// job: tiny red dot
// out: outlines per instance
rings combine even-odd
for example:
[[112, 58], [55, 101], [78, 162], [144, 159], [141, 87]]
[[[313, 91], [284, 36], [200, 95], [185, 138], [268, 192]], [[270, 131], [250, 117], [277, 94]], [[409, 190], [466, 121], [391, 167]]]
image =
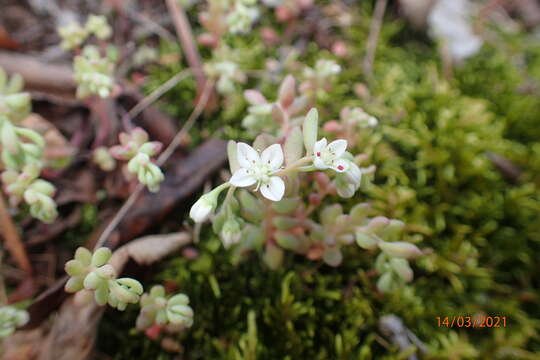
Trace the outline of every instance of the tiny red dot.
[[339, 170], [343, 170], [345, 168], [341, 165], [339, 165], [338, 168]]
[[317, 156], [320, 156], [320, 152], [317, 152]]

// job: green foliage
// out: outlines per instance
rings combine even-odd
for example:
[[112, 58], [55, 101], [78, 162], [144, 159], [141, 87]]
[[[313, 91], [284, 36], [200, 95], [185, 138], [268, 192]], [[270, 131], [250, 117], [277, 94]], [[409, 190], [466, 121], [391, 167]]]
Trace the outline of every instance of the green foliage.
[[[402, 24], [389, 20], [384, 24], [378, 46], [370, 97], [360, 97], [353, 93], [354, 85], [364, 79], [358, 61], [364, 53], [368, 21], [364, 19], [343, 34], [351, 47], [351, 57], [340, 64], [343, 70], [330, 97], [317, 104], [323, 118], [336, 119], [344, 106], [361, 106], [380, 120], [380, 130], [359, 131], [357, 145], [377, 167], [374, 185], [365, 188], [379, 214], [402, 220], [410, 236], [433, 251], [413, 264], [416, 279], [408, 287], [383, 296], [375, 290], [376, 277], [361, 270], [374, 267], [375, 258], [370, 251], [351, 246], [345, 253], [343, 264], [336, 269], [288, 254], [280, 271], [270, 271], [254, 257], [238, 265], [232, 265], [228, 254], [221, 249], [219, 240], [206, 231], [198, 245], [199, 256], [192, 260], [178, 257], [163, 265], [163, 270], [156, 280], [175, 282], [181, 291], [189, 295], [195, 315], [193, 328], [179, 337], [184, 345], [185, 357], [191, 359], [283, 359], [402, 359], [398, 348], [382, 342], [377, 323], [381, 316], [392, 312], [402, 318], [406, 326], [427, 345], [431, 352], [430, 359], [534, 359], [540, 351], [539, 325], [540, 309], [538, 264], [537, 255], [540, 251], [540, 194], [538, 187], [540, 164], [540, 100], [536, 91], [521, 92], [529, 74], [534, 80], [540, 72], [537, 45], [530, 45], [522, 38], [508, 39], [513, 50], [487, 45], [448, 81], [442, 76], [435, 46], [410, 36]], [[118, 359], [138, 357], [169, 359], [174, 357], [138, 333], [129, 341], [115, 331], [102, 345]], [[436, 316], [471, 315], [482, 313], [508, 317], [507, 327], [496, 329], [449, 329], [437, 326]], [[509, 182], [488, 156], [488, 152], [501, 155], [520, 166], [524, 171], [516, 183]], [[311, 65], [321, 56], [310, 44], [303, 60]], [[217, 127], [232, 121], [219, 114], [211, 125]], [[275, 85], [264, 84], [262, 91], [266, 96], [275, 93]], [[516, 66], [518, 56], [526, 60], [526, 65]]]

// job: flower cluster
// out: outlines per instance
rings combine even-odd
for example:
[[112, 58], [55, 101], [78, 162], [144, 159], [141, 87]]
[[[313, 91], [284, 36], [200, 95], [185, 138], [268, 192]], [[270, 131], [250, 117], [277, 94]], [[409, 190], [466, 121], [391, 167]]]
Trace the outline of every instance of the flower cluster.
[[255, 5], [257, 0], [236, 0], [233, 9], [228, 15], [226, 21], [229, 28], [230, 32], [234, 34], [241, 33], [247, 33], [251, 29], [251, 25], [255, 22], [259, 15], [259, 11]]
[[300, 84], [300, 91], [305, 94], [307, 94], [313, 98], [326, 98], [331, 88], [333, 80], [337, 74], [341, 73], [341, 68], [337, 63], [332, 60], [318, 60], [313, 68], [307, 67], [304, 69], [303, 76], [305, 80]]
[[114, 63], [107, 57], [101, 56], [97, 47], [90, 45], [84, 47], [81, 55], [74, 57], [74, 66], [75, 80], [78, 84], [77, 93], [77, 97], [82, 98], [95, 94], [103, 98], [105, 98], [111, 95], [114, 83]]
[[12, 334], [19, 327], [23, 326], [27, 323], [29, 319], [29, 315], [25, 310], [21, 310], [16, 308], [12, 306], [2, 306], [0, 309], [0, 339], [8, 336]]
[[270, 7], [275, 8], [275, 13], [276, 19], [280, 22], [284, 23], [289, 22], [299, 17], [302, 12], [307, 10], [313, 6], [314, 0], [263, 0], [264, 4]]
[[259, 10], [256, 5], [257, 0], [209, 0], [207, 10], [200, 12], [199, 19], [201, 23], [206, 30], [206, 32], [200, 35], [198, 39], [203, 45], [214, 47], [218, 47], [221, 43], [222, 37], [228, 32], [235, 34], [247, 33], [251, 28], [252, 24], [256, 21], [259, 16]]
[[146, 293], [141, 296], [140, 302], [141, 310], [137, 320], [137, 329], [144, 330], [155, 324], [163, 327], [170, 325], [174, 326], [191, 327], [193, 324], [193, 311], [189, 304], [189, 298], [183, 294], [177, 294], [169, 298], [166, 296], [164, 287], [160, 285], [156, 285], [151, 288], [150, 293]]
[[226, 46], [222, 45], [213, 52], [213, 59], [204, 65], [204, 70], [208, 77], [215, 79], [217, 79], [216, 88], [219, 93], [224, 94], [232, 94], [236, 89], [235, 84], [245, 82], [246, 78], [245, 74], [241, 70], [236, 60], [237, 60], [238, 55]]
[[55, 192], [54, 186], [50, 183], [44, 180], [38, 178], [40, 170], [38, 163], [32, 163], [25, 166], [20, 173], [12, 169], [8, 169], [1, 174], [1, 178], [4, 186], [4, 191], [9, 195], [10, 203], [15, 206], [19, 204], [23, 199], [30, 208], [30, 214], [34, 217], [46, 223], [50, 223], [54, 221], [58, 215], [55, 202], [52, 198]]
[[[156, 155], [161, 151], [162, 143], [154, 141], [149, 141], [149, 135], [141, 128], [136, 128], [129, 133], [120, 133], [119, 138], [120, 144], [112, 147], [109, 150], [110, 155], [117, 160], [128, 161], [126, 169], [128, 173], [136, 176], [139, 182], [147, 186], [151, 192], [158, 192], [160, 184], [165, 178], [160, 168], [152, 161], [152, 157]], [[105, 155], [95, 155], [99, 157], [101, 164], [107, 167], [111, 166], [110, 159], [105, 159]]]
[[278, 94], [278, 99], [271, 103], [258, 90], [248, 90], [243, 93], [246, 100], [250, 105], [248, 108], [248, 115], [242, 120], [242, 126], [249, 130], [253, 134], [258, 134], [262, 132], [273, 132], [277, 130], [279, 126], [284, 127], [301, 124], [302, 118], [299, 114], [304, 111], [308, 104], [308, 97], [303, 95], [297, 97], [296, 90], [296, 81], [290, 74], [281, 82]]
[[38, 178], [43, 164], [45, 141], [43, 137], [34, 130], [15, 125], [30, 113], [30, 94], [21, 91], [23, 87], [22, 79], [16, 74], [9, 79], [4, 71], [0, 68], [0, 131], [1, 157], [5, 170], [1, 176], [4, 190], [10, 197], [10, 202], [14, 207], [23, 200], [29, 205], [31, 215], [45, 222], [53, 222], [57, 215], [56, 205], [52, 199], [55, 189], [53, 185], [46, 181]]
[[58, 28], [58, 32], [61, 38], [62, 38], [61, 47], [66, 50], [73, 50], [81, 46], [86, 41], [89, 36], [94, 35], [99, 39], [103, 40], [108, 38], [112, 35], [112, 30], [104, 16], [90, 15], [84, 27], [76, 22], [71, 22], [68, 24]]
[[99, 305], [103, 305], [107, 304], [122, 311], [126, 308], [128, 303], [137, 303], [143, 291], [142, 285], [136, 280], [129, 278], [123, 278], [117, 279], [116, 270], [108, 262], [112, 255], [110, 250], [106, 248], [99, 248], [93, 254], [87, 249], [81, 247], [76, 250], [74, 259], [67, 262], [65, 266], [65, 271], [71, 276], [65, 286], [66, 291], [72, 293], [78, 292], [82, 290], [87, 292], [93, 292], [95, 301]]
[[92, 159], [94, 163], [95, 163], [99, 166], [101, 170], [106, 171], [113, 171], [116, 166], [116, 162], [106, 147], [99, 147], [94, 150]]
[[[77, 97], [84, 98], [95, 94], [102, 98], [110, 97], [114, 84], [114, 64], [111, 53], [104, 55], [100, 53], [100, 49], [93, 45], [86, 45], [82, 50], [74, 59], [74, 76], [75, 80], [78, 85], [77, 92]], [[77, 23], [71, 23], [58, 29], [59, 34], [62, 39], [62, 47], [67, 50], [74, 50], [79, 49], [84, 42], [92, 35], [101, 40], [106, 40], [111, 36], [112, 30], [104, 16], [90, 15], [84, 27]]]
[[[300, 116], [308, 102], [305, 95], [297, 96], [294, 77], [288, 76], [281, 84], [277, 101], [270, 104], [262, 94], [254, 90], [245, 91], [245, 97], [250, 103], [249, 114], [244, 120], [251, 130], [260, 129], [268, 131], [257, 136], [253, 145], [229, 141], [228, 152], [231, 175], [230, 180], [205, 194], [191, 207], [190, 216], [198, 223], [211, 218], [214, 232], [219, 235], [225, 248], [231, 248], [235, 260], [241, 260], [242, 254], [254, 250], [262, 251], [264, 260], [270, 268], [277, 268], [281, 264], [284, 250], [289, 250], [313, 260], [320, 260], [331, 266], [338, 266], [343, 259], [342, 247], [354, 244], [369, 250], [380, 250], [378, 270], [381, 275], [379, 290], [389, 291], [413, 278], [407, 260], [423, 254], [415, 245], [400, 240], [403, 228], [402, 222], [372, 215], [374, 210], [366, 203], [356, 204], [347, 215], [339, 203], [323, 205], [323, 199], [337, 195], [343, 198], [352, 198], [358, 190], [369, 185], [374, 166], [361, 166], [368, 156], [355, 156], [347, 151], [348, 143], [345, 139], [328, 140], [318, 136], [319, 113], [314, 107], [304, 116]], [[347, 109], [341, 114], [359, 127], [370, 127], [376, 125], [377, 120], [359, 109]], [[339, 71], [331, 63], [319, 63], [318, 69], [324, 78]], [[227, 193], [219, 207], [221, 193]]]

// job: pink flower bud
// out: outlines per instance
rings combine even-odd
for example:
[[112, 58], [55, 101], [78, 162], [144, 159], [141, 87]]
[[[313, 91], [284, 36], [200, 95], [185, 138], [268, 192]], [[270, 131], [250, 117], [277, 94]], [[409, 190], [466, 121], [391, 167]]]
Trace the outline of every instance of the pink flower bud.
[[333, 133], [337, 133], [343, 131], [343, 125], [336, 121], [329, 121], [324, 124], [323, 128], [325, 132]]
[[347, 47], [343, 41], [338, 41], [332, 45], [332, 53], [337, 56], [340, 57], [344, 57], [348, 54], [348, 50]]

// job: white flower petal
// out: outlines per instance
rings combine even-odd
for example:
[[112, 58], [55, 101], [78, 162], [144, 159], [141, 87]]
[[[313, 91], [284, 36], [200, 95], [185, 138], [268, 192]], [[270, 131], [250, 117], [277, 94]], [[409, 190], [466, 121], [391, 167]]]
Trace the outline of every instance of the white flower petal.
[[328, 169], [328, 167], [324, 161], [319, 157], [315, 157], [313, 163], [314, 166], [318, 169], [323, 170]]
[[247, 144], [241, 142], [237, 144], [237, 158], [239, 163], [241, 167], [250, 169], [254, 164], [258, 163], [260, 159], [258, 154], [256, 150], [252, 147]]
[[332, 160], [332, 164], [331, 168], [337, 172], [344, 172], [348, 170], [349, 168], [349, 161], [342, 159], [337, 159], [333, 161]]
[[314, 145], [314, 147], [313, 152], [316, 158], [320, 156], [324, 149], [326, 148], [327, 142], [326, 138], [322, 138], [321, 140], [317, 141]]
[[334, 154], [335, 157], [338, 158], [342, 156], [345, 152], [347, 147], [347, 141], [343, 139], [339, 139], [332, 142], [328, 145], [327, 150]]
[[269, 182], [266, 184], [261, 184], [260, 190], [263, 196], [270, 200], [275, 201], [280, 201], [284, 195], [285, 189], [285, 185], [283, 180], [280, 177], [274, 176], [269, 179]]
[[276, 170], [280, 168], [283, 163], [284, 157], [281, 145], [279, 144], [273, 144], [265, 149], [261, 154], [261, 163], [269, 165], [272, 170]]
[[250, 174], [249, 174], [247, 169], [245, 168], [241, 168], [234, 172], [234, 173], [229, 181], [232, 185], [239, 187], [245, 187], [250, 186], [256, 183], [256, 179]]

